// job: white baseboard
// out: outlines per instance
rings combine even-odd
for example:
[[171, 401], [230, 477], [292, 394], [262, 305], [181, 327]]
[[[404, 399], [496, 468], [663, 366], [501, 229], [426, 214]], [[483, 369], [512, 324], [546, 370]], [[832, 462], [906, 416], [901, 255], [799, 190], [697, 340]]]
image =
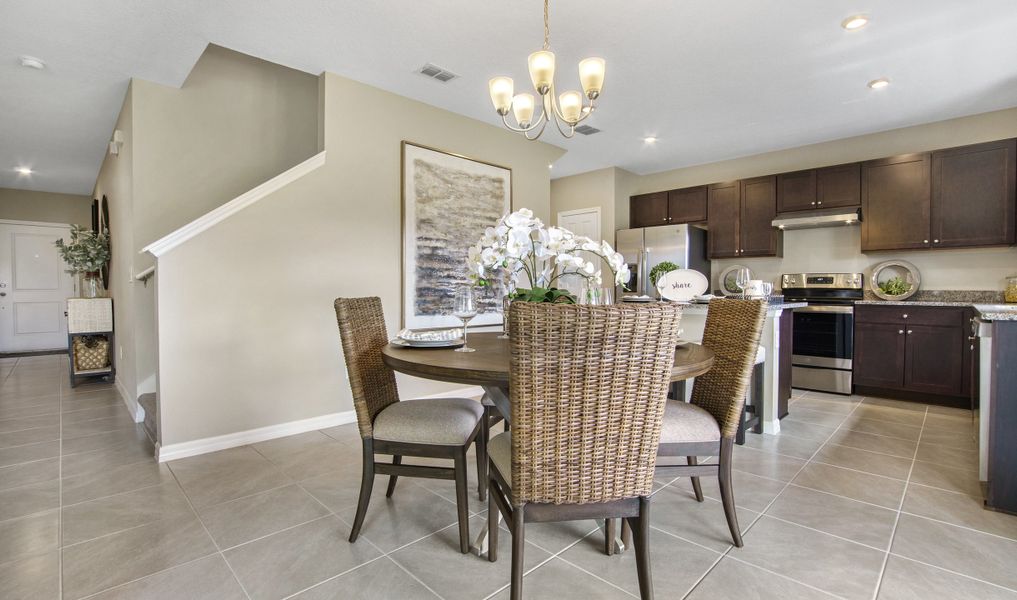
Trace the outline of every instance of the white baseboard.
[[120, 378], [116, 376], [114, 384], [116, 388], [131, 416], [136, 423], [140, 423], [144, 421], [145, 413], [144, 409], [138, 403], [136, 398], [132, 398], [124, 386]]
[[356, 422], [355, 411], [350, 410], [331, 414], [217, 436], [173, 444], [157, 446], [157, 461], [163, 462], [217, 451], [311, 431]]

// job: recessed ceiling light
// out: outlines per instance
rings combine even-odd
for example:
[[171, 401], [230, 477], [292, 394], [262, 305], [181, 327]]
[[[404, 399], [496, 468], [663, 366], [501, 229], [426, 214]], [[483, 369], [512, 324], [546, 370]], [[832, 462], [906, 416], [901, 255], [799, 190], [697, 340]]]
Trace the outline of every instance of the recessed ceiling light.
[[879, 78], [871, 81], [867, 83], [867, 86], [872, 89], [881, 89], [886, 87], [890, 84], [889, 79], [885, 78]]
[[21, 66], [34, 69], [41, 70], [45, 69], [46, 63], [42, 60], [38, 58], [31, 56], [25, 55], [19, 56], [19, 62]]
[[33, 172], [32, 168], [21, 166], [20, 167], [16, 167], [15, 170], [18, 174], [23, 175], [31, 175]]
[[853, 15], [845, 19], [841, 22], [841, 25], [845, 30], [852, 31], [858, 30], [864, 27], [869, 23], [869, 19], [868, 15], [862, 14], [856, 14], [858, 15]]
[[551, 169], [553, 168], [553, 164], [548, 164], [548, 168]]
[[648, 136], [643, 138], [643, 141], [648, 144], [652, 144], [657, 142], [658, 138], [654, 136]]

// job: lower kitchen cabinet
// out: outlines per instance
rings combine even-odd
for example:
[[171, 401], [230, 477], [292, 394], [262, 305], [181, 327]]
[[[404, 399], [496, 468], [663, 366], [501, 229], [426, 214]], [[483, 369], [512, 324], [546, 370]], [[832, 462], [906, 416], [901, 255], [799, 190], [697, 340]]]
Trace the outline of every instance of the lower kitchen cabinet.
[[855, 305], [855, 320], [853, 377], [857, 392], [878, 394], [916, 400], [968, 406], [971, 386], [970, 368], [971, 352], [967, 339], [968, 310], [960, 307], [940, 307], [893, 305]]

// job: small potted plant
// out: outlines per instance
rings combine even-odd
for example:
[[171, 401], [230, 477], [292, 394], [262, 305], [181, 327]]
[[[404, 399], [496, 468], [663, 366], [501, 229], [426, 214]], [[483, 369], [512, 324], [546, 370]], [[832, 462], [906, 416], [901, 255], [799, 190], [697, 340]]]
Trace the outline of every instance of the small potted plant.
[[99, 273], [100, 269], [108, 263], [111, 255], [110, 251], [108, 234], [99, 234], [91, 230], [74, 224], [71, 228], [70, 241], [65, 243], [62, 238], [54, 242], [62, 258], [69, 267], [68, 271], [77, 274], [81, 277], [80, 296], [86, 298], [94, 298], [100, 296], [103, 291]]
[[[670, 261], [664, 261], [659, 263], [652, 268], [649, 274], [650, 282], [654, 289], [657, 289], [657, 283], [662, 276], [668, 273], [679, 269], [680, 267], [676, 264]], [[660, 291], [657, 290], [658, 296], [660, 296]]]

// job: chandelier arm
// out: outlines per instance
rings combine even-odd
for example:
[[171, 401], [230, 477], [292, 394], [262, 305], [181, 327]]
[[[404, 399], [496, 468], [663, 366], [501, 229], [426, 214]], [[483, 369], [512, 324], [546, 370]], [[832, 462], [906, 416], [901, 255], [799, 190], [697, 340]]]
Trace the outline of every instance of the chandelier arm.
[[510, 124], [507, 119], [507, 113], [502, 115], [503, 124], [510, 130], [524, 134], [537, 128], [540, 124], [542, 119], [546, 119], [546, 116], [542, 109], [541, 115], [527, 127], [516, 127]]
[[530, 141], [534, 141], [541, 137], [546, 126], [549, 120], [545, 116], [542, 120], [541, 126], [538, 132], [531, 138], [527, 132], [522, 132], [525, 138]]

